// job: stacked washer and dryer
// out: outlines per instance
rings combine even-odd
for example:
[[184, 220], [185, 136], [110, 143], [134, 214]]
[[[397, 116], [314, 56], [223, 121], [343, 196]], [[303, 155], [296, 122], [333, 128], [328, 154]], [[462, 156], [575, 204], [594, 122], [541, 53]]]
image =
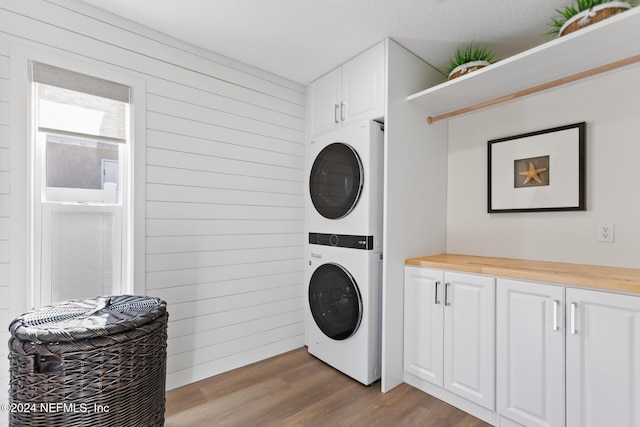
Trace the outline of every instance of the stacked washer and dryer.
[[364, 384], [368, 385], [379, 379], [381, 374], [381, 310], [383, 195], [383, 129], [380, 123], [367, 121], [346, 126], [313, 138], [308, 146], [307, 157], [308, 189], [306, 206], [309, 237], [307, 248], [308, 263], [305, 276], [307, 287], [307, 343], [309, 352], [326, 363]]

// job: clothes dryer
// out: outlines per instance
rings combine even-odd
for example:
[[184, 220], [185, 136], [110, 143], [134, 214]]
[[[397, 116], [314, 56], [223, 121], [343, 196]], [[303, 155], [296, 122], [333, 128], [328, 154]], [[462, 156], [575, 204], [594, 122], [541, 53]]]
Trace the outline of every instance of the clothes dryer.
[[381, 279], [382, 261], [380, 252], [322, 245], [308, 245], [307, 298], [307, 341], [309, 353], [347, 375], [366, 385], [370, 384], [379, 379], [381, 371]]
[[328, 239], [332, 236], [354, 236], [356, 242], [365, 242], [365, 248], [360, 243], [357, 248], [382, 251], [383, 150], [383, 128], [381, 124], [373, 121], [365, 121], [348, 126], [317, 136], [310, 141], [307, 152], [308, 189], [307, 194], [307, 228], [310, 234], [318, 238]]

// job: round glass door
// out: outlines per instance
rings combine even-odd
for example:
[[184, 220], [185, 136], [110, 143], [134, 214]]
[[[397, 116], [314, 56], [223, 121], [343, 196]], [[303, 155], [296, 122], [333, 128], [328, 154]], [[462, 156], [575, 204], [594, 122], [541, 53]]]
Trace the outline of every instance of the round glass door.
[[364, 178], [362, 164], [356, 151], [349, 145], [342, 143], [332, 143], [325, 147], [316, 158], [311, 169], [309, 188], [312, 203], [319, 214], [328, 219], [339, 219], [349, 214], [357, 204], [362, 188]]
[[316, 269], [310, 280], [309, 289], [309, 302], [312, 315], [317, 325], [326, 336], [335, 340], [343, 340], [353, 335], [359, 327], [362, 317], [362, 302], [359, 290], [352, 276], [342, 267], [336, 264], [331, 263], [322, 265]]

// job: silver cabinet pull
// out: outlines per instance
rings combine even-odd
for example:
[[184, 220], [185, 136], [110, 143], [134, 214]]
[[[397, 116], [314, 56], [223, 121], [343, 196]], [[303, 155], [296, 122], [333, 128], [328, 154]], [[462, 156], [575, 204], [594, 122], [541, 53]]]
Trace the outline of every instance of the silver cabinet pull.
[[345, 121], [345, 116], [346, 104], [345, 102], [341, 102], [341, 106], [340, 111], [341, 109], [341, 113], [340, 115], [341, 121]]
[[438, 288], [441, 282], [440, 281], [436, 281], [435, 284], [435, 305], [440, 304], [441, 301], [438, 298]]
[[575, 302], [571, 302], [570, 307], [570, 332], [573, 336], [577, 334], [576, 323], [576, 317], [575, 319], [576, 313], [577, 303]]
[[559, 331], [560, 329], [558, 319], [558, 310], [560, 301], [558, 300], [554, 300], [553, 303], [553, 331]]
[[448, 292], [450, 285], [450, 283], [448, 282], [446, 283], [445, 284], [445, 289], [444, 300], [444, 304], [445, 306], [449, 306], [451, 305], [449, 301], [448, 300]]
[[335, 104], [334, 115], [334, 120], [337, 125], [340, 121], [340, 119], [339, 112], [340, 106], [339, 104]]

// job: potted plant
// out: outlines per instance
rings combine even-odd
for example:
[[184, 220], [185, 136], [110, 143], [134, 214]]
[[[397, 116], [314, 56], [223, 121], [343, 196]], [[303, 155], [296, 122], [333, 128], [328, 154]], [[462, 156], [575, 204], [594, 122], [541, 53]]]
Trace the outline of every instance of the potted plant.
[[445, 70], [449, 80], [462, 76], [491, 64], [494, 56], [494, 53], [487, 47], [474, 46], [473, 44], [470, 44], [463, 48], [459, 48], [455, 51], [454, 56], [450, 60], [449, 66]]
[[548, 33], [552, 35], [562, 36], [627, 10], [637, 3], [638, 0], [626, 0], [622, 1], [602, 0], [575, 0], [576, 6], [568, 6], [563, 9], [555, 9], [559, 16], [553, 17], [550, 25], [553, 29]]

